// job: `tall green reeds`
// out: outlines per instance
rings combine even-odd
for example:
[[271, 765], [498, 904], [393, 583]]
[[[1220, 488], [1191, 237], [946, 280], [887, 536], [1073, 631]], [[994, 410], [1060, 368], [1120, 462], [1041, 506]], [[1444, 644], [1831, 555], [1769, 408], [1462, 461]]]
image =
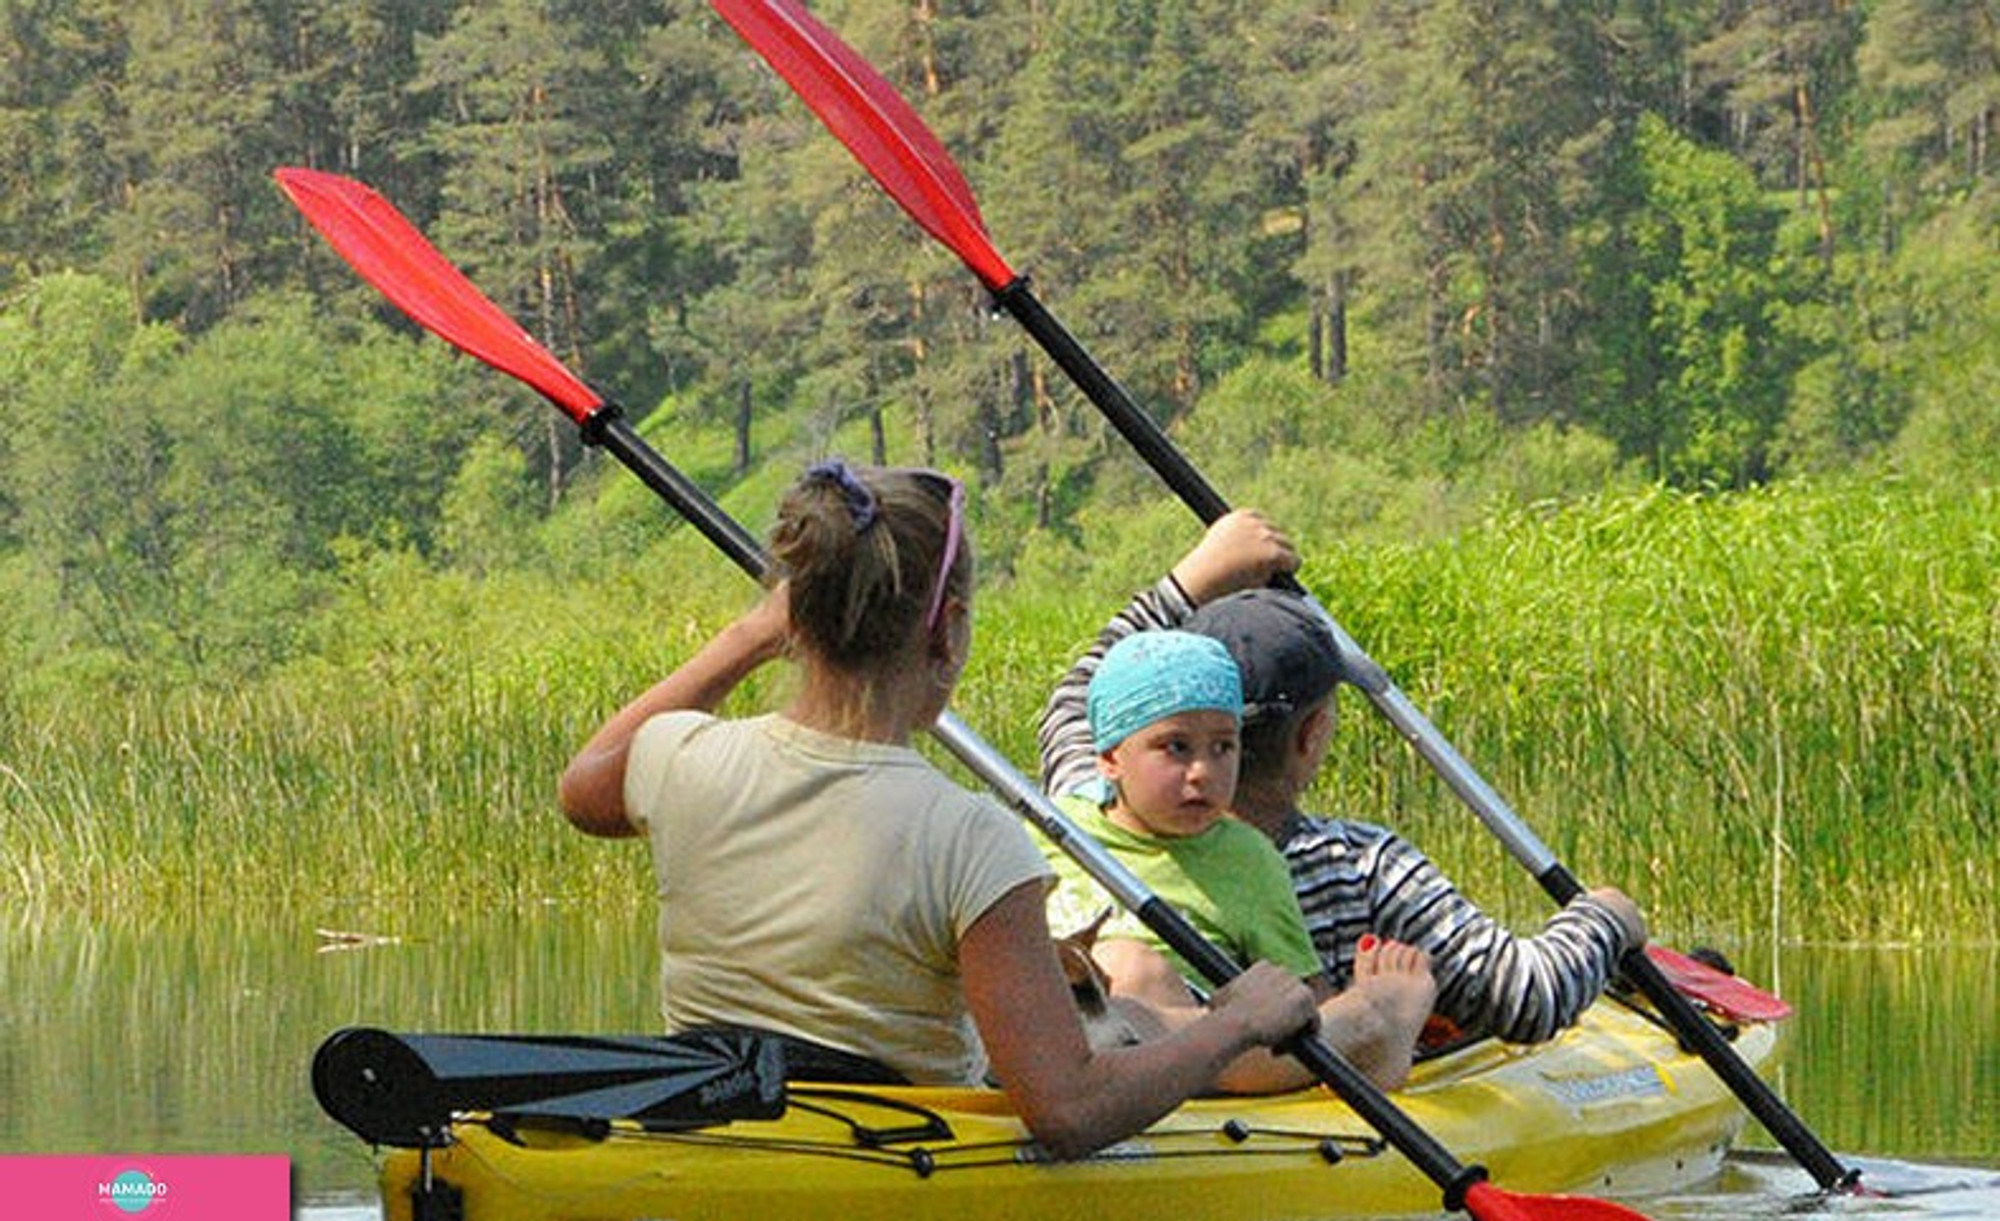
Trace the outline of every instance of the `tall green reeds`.
[[[1991, 490], [1952, 497], [1888, 483], [1787, 487], [1718, 499], [1653, 490], [1567, 507], [1503, 513], [1441, 544], [1344, 548], [1337, 539], [1302, 538], [1308, 583], [1416, 703], [1586, 882], [1618, 883], [1641, 900], [1663, 934], [1683, 939], [1991, 940], [2000, 936], [2000, 756], [1992, 720], [2000, 688], [2000, 509]], [[642, 849], [576, 835], [553, 809], [553, 782], [571, 750], [604, 715], [691, 650], [752, 594], [747, 580], [697, 543], [679, 540], [587, 583], [521, 574], [476, 581], [394, 562], [355, 575], [351, 597], [327, 620], [317, 659], [237, 690], [12, 692], [0, 705], [0, 879], [31, 903], [140, 909], [151, 903], [394, 903], [422, 897], [492, 904], [572, 897], [643, 904], [651, 893]], [[1048, 685], [1143, 574], [1094, 572], [1078, 551], [1070, 584], [988, 590], [959, 712], [1032, 774], [1033, 724]], [[1526, 921], [1547, 907], [1510, 860], [1360, 699], [1348, 692], [1333, 757], [1315, 796], [1320, 809], [1399, 826], [1479, 898]], [[769, 683], [741, 699], [744, 708], [771, 697]]]
[[[1822, 489], [1797, 484], [1719, 501], [1658, 491], [1560, 511], [1511, 513], [1443, 546], [1375, 553], [1327, 599], [1468, 756], [1587, 878], [1623, 884], [1669, 925], [1728, 940], [1775, 929], [1783, 937], [1875, 940], [1991, 939], [2000, 928], [2000, 852], [1994, 847], [2000, 766], [1992, 715], [2000, 688], [2000, 621], [1993, 493], [1948, 497], [1886, 485]], [[1419, 842], [1462, 839], [1455, 811], [1372, 738], [1351, 735], [1329, 787], [1332, 801], [1361, 814], [1420, 821]]]

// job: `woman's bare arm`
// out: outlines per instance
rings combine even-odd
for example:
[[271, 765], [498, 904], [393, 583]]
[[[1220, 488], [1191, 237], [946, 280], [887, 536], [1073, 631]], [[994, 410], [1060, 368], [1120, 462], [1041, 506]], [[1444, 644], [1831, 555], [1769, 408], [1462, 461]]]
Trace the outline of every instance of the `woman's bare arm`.
[[1209, 1013], [1154, 1040], [1130, 1047], [1094, 1050], [1089, 1046], [1048, 932], [1040, 883], [1026, 883], [1007, 894], [976, 921], [960, 941], [960, 964], [967, 1000], [999, 1079], [1039, 1142], [1057, 1157], [1077, 1157], [1137, 1132], [1188, 1098], [1212, 1090], [1224, 1068], [1248, 1049], [1275, 1044], [1313, 1025], [1316, 1017], [1310, 992], [1299, 980], [1271, 964], [1259, 962], [1214, 996]]
[[770, 590], [750, 611], [724, 628], [688, 661], [618, 711], [578, 751], [559, 780], [559, 805], [574, 825], [590, 834], [625, 837], [636, 833], [625, 811], [624, 780], [630, 745], [641, 726], [654, 715], [675, 710], [713, 711], [744, 679], [764, 663], [784, 654], [789, 630], [789, 609], [785, 585]]

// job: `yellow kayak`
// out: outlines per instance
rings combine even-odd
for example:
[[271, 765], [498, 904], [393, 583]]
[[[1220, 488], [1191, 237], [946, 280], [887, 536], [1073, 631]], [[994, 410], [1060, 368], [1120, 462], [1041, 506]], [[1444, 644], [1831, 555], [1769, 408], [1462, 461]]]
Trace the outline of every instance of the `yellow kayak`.
[[[1437, 1212], [1440, 1190], [1326, 1090], [1192, 1101], [1143, 1133], [1081, 1162], [1050, 1164], [996, 1090], [791, 1083], [777, 1118], [731, 1121], [684, 1130], [652, 1131], [619, 1120], [581, 1131], [476, 1115], [453, 1121], [441, 1148], [393, 1151], [382, 1168], [385, 1221], [461, 1216], [468, 1221], [908, 1221], [1019, 1221], [1159, 1217], [1185, 1221], [1273, 1221]], [[1714, 1174], [1747, 1118], [1727, 1088], [1647, 1015], [1605, 1000], [1556, 1040], [1530, 1047], [1485, 1041], [1424, 1061], [1394, 1102], [1463, 1162], [1485, 1165], [1494, 1184], [1511, 1192], [1637, 1196], [1684, 1187]], [[1780, 1043], [1775, 1024], [1743, 1023], [1732, 1027], [1736, 1051], [1761, 1074], [1770, 1072]]]

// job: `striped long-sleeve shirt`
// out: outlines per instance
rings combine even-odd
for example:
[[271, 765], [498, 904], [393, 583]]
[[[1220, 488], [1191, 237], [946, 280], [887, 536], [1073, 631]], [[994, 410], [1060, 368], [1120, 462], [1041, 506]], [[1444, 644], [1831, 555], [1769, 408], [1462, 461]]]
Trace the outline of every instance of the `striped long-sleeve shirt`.
[[[1359, 822], [1294, 814], [1277, 837], [1316, 948], [1333, 985], [1344, 988], [1351, 979], [1358, 941], [1364, 932], [1414, 945], [1428, 952], [1439, 990], [1434, 1009], [1465, 1029], [1519, 1042], [1544, 1041], [1569, 1024], [1600, 994], [1626, 945], [1623, 927], [1609, 908], [1587, 894], [1574, 899], [1531, 938], [1514, 934], [1465, 898], [1429, 857], [1387, 828]], [[1115, 642], [1133, 632], [1182, 626], [1195, 608], [1170, 576], [1132, 599], [1051, 692], [1038, 727], [1043, 787], [1060, 796], [1096, 779], [1096, 755], [1087, 717], [1087, 689], [1100, 658]]]

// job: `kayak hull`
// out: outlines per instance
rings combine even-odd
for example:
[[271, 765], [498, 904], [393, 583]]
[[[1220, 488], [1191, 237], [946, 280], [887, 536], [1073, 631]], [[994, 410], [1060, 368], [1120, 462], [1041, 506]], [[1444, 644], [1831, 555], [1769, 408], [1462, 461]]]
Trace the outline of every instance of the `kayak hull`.
[[[785, 1116], [666, 1134], [617, 1125], [603, 1136], [467, 1120], [454, 1126], [452, 1144], [429, 1152], [398, 1151], [384, 1161], [384, 1221], [418, 1221], [462, 1207], [466, 1221], [894, 1221], [931, 1217], [955, 1221], [1170, 1217], [1180, 1221], [1278, 1221], [1438, 1212], [1442, 1193], [1326, 1090], [1190, 1101], [1151, 1129], [1083, 1161], [1053, 1165], [1041, 1155], [997, 1090], [794, 1084]], [[1511, 1192], [1638, 1196], [1679, 1189], [1714, 1175], [1746, 1120], [1740, 1106], [1711, 1072], [1645, 1016], [1607, 1001], [1554, 1041], [1530, 1047], [1487, 1041], [1425, 1062], [1393, 1101], [1461, 1161], [1487, 1167], [1495, 1184]], [[1759, 1071], [1770, 1072], [1780, 1045], [1777, 1026], [1738, 1026], [1735, 1049]]]

